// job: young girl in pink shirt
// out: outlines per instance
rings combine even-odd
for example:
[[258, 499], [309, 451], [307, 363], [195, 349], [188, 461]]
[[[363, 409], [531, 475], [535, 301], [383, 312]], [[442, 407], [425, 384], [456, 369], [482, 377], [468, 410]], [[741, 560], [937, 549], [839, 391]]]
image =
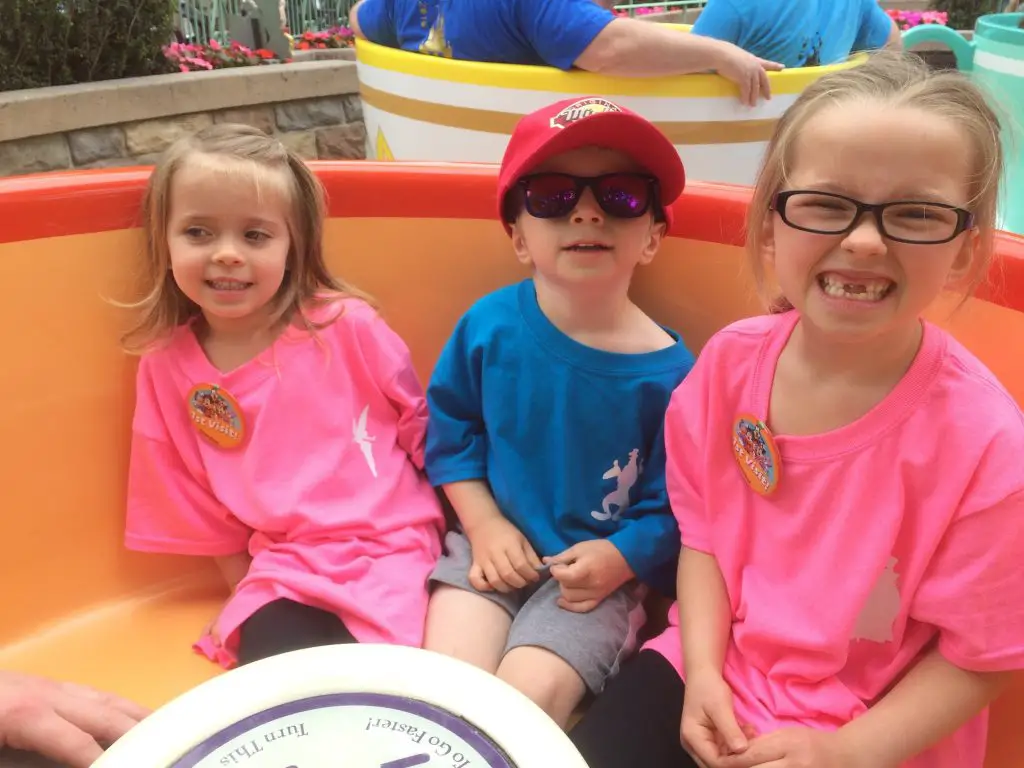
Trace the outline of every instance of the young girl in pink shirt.
[[144, 204], [147, 251], [141, 319], [125, 340], [129, 349], [143, 352], [138, 372], [129, 479], [126, 543], [133, 550], [214, 557], [232, 591], [226, 604], [196, 648], [225, 667], [304, 647], [355, 641], [421, 645], [427, 601], [426, 582], [439, 554], [443, 517], [437, 497], [422, 473], [426, 417], [425, 399], [405, 345], [356, 290], [331, 276], [324, 262], [321, 242], [324, 201], [321, 186], [302, 161], [276, 140], [253, 128], [223, 124], [207, 128], [171, 147], [152, 174]]
[[1002, 160], [997, 117], [970, 81], [956, 73], [933, 74], [910, 58], [880, 53], [867, 64], [816, 81], [781, 119], [771, 140], [749, 212], [748, 248], [760, 285], [771, 285], [774, 313], [733, 323], [707, 343], [692, 372], [674, 394], [666, 417], [667, 483], [683, 546], [678, 573], [678, 617], [615, 678], [571, 736], [591, 768], [682, 768], [695, 765], [687, 751], [711, 768], [981, 768], [986, 748], [986, 707], [1024, 664], [1024, 464], [1024, 416], [989, 370], [947, 333], [920, 317], [945, 288], [969, 289], [985, 277], [989, 265]]

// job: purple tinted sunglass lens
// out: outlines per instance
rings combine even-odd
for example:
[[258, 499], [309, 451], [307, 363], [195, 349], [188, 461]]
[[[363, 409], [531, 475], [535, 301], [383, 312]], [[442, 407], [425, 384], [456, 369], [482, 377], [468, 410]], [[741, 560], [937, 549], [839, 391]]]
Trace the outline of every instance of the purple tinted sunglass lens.
[[612, 174], [595, 178], [576, 177], [568, 175], [554, 174], [533, 176], [525, 186], [525, 199], [527, 211], [537, 218], [555, 218], [569, 215], [578, 203], [583, 190], [588, 186], [594, 191], [596, 201], [604, 212], [617, 218], [635, 218], [644, 214], [650, 208], [653, 185], [648, 177], [631, 174]]

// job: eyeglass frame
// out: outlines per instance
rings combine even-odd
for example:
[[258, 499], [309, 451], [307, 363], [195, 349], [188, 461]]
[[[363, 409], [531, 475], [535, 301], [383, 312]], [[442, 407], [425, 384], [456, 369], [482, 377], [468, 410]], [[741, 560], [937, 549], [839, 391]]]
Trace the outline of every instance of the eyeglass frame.
[[[872, 214], [879, 232], [882, 236], [891, 241], [916, 245], [936, 245], [951, 242], [964, 232], [973, 228], [975, 224], [975, 214], [957, 206], [933, 201], [901, 200], [870, 204], [836, 193], [805, 189], [780, 191], [773, 195], [769, 210], [777, 212], [784, 223], [791, 228], [815, 234], [828, 235], [847, 235], [858, 226], [865, 213]], [[957, 222], [952, 235], [940, 240], [911, 240], [893, 236], [886, 231], [884, 220], [884, 212], [887, 208], [898, 205], [915, 205], [936, 207], [955, 212], [957, 216]], [[853, 219], [847, 227], [834, 231], [823, 231], [794, 224], [787, 218], [785, 210], [788, 200], [799, 194], [811, 194], [840, 200], [853, 204], [856, 208]]]

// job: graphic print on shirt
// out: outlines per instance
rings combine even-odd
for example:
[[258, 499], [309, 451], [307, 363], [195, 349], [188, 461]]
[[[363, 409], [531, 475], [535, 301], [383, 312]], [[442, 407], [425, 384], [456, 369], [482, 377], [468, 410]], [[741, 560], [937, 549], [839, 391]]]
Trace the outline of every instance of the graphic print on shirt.
[[374, 457], [372, 451], [372, 443], [377, 439], [367, 433], [367, 424], [369, 405], [366, 405], [358, 418], [353, 420], [353, 441], [360, 449], [373, 476], [377, 478], [377, 472]]
[[821, 66], [821, 51], [823, 43], [820, 33], [816, 33], [813, 38], [809, 37], [804, 37], [800, 52], [800, 67], [812, 67]]
[[639, 458], [639, 449], [634, 448], [628, 453], [629, 459], [625, 467], [620, 467], [619, 460], [615, 459], [612, 466], [603, 476], [604, 480], [616, 479], [616, 489], [605, 496], [602, 502], [602, 511], [592, 511], [591, 514], [594, 519], [602, 521], [618, 521], [629, 506], [630, 492], [643, 470], [643, 463]]
[[894, 640], [893, 626], [900, 612], [900, 596], [898, 588], [898, 574], [894, 571], [898, 562], [895, 557], [890, 557], [884, 570], [868, 596], [855, 625], [852, 640], [865, 640], [882, 643]]
[[446, 37], [445, 30], [445, 22], [442, 10], [438, 10], [438, 15], [426, 38], [419, 46], [419, 52], [422, 54], [438, 56], [445, 58], [453, 58], [451, 45]]

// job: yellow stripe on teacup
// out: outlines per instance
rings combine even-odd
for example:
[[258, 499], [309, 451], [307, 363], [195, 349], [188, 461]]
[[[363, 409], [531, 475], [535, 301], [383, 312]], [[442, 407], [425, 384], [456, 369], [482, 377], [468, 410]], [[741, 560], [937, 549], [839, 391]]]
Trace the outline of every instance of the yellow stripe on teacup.
[[[548, 67], [472, 62], [444, 58], [390, 48], [359, 39], [356, 46], [357, 60], [373, 67], [434, 80], [565, 94], [593, 93], [605, 96], [727, 97], [736, 95], [736, 87], [731, 83], [715, 74], [647, 78], [617, 78], [576, 70], [566, 72]], [[825, 74], [859, 65], [868, 59], [866, 54], [858, 54], [847, 61], [831, 66], [800, 68], [769, 74], [773, 94], [797, 94]]]
[[[439, 104], [395, 95], [361, 84], [360, 95], [365, 103], [387, 114], [450, 128], [488, 133], [510, 135], [520, 118], [520, 114]], [[776, 121], [772, 118], [731, 121], [655, 121], [655, 125], [676, 145], [710, 144], [730, 144], [761, 141], [768, 141]]]

